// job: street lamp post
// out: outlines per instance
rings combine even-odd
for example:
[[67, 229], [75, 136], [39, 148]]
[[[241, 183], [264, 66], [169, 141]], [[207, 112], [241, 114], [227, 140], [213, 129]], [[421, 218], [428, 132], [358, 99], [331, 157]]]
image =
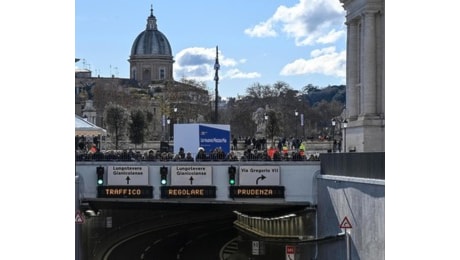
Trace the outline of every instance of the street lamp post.
[[177, 114], [178, 109], [175, 105], [173, 109], [174, 113], [174, 117], [176, 118], [176, 122], [179, 123], [178, 117]]
[[344, 134], [344, 152], [347, 152], [346, 139], [346, 132], [348, 120], [347, 122], [346, 118], [343, 122]]
[[297, 122], [298, 112], [296, 108], [295, 113], [295, 137], [296, 139], [298, 135], [297, 128]]
[[167, 127], [168, 125], [167, 130], [167, 138], [168, 136], [167, 141], [169, 144], [170, 136], [170, 126], [171, 120], [168, 116], [167, 121]]
[[165, 138], [165, 134], [166, 136], [165, 131], [166, 129], [164, 128], [166, 128], [165, 125], [165, 123], [166, 119], [165, 121], [165, 115], [163, 114], [161, 119], [162, 123], [162, 137], [161, 137], [163, 141]]
[[332, 151], [333, 153], [336, 148], [335, 145], [335, 130], [336, 120], [334, 117], [331, 121], [332, 129]]
[[264, 126], [265, 124], [265, 135], [267, 139], [267, 143], [269, 139], [269, 135], [267, 130], [268, 120], [268, 114], [266, 113], [264, 113], [264, 118], [265, 122]]
[[179, 120], [177, 113], [178, 110], [176, 106], [174, 106], [173, 110], [174, 114], [173, 112], [173, 118], [171, 120], [172, 125], [171, 130], [171, 135], [173, 138], [174, 141], [174, 125], [179, 122], [178, 118]]
[[214, 67], [215, 71], [215, 78], [214, 76], [215, 84], [215, 122], [217, 125], [218, 121], [218, 82], [219, 80], [218, 71], [220, 68], [219, 62], [218, 59], [218, 46], [216, 46], [216, 58]]
[[300, 121], [301, 120], [302, 133], [302, 137], [306, 142], [305, 131], [305, 126], [304, 119], [304, 115], [303, 113], [300, 115], [301, 117]]

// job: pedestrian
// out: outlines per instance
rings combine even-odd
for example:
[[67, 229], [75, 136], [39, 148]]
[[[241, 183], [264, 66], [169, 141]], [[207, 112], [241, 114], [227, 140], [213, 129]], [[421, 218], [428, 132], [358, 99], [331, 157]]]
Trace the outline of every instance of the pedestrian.
[[192, 161], [193, 163], [194, 159], [191, 154], [191, 152], [187, 152], [186, 156], [184, 160], [187, 161]]
[[183, 147], [180, 147], [179, 150], [178, 155], [178, 159], [180, 160], [184, 160], [186, 155]]
[[272, 161], [274, 157], [274, 153], [276, 152], [276, 149], [274, 147], [270, 146], [267, 152], [268, 156]]
[[198, 150], [198, 152], [196, 156], [195, 161], [207, 161], [208, 159], [207, 155], [204, 149], [205, 148], [200, 147]]
[[288, 155], [288, 151], [289, 151], [287, 144], [284, 144], [282, 148], [283, 155], [286, 156]]
[[301, 142], [299, 148], [299, 155], [302, 157], [306, 156], [305, 155], [306, 146], [305, 146], [304, 142]]
[[97, 152], [97, 148], [96, 144], [93, 143], [91, 147], [88, 152], [90, 154], [95, 154]]

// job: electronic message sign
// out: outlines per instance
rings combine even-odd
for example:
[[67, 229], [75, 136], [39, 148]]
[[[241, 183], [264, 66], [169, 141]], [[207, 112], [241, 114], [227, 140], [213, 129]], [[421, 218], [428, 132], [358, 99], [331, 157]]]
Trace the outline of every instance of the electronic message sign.
[[117, 186], [101, 186], [97, 187], [97, 197], [100, 198], [153, 198], [153, 186], [129, 186], [119, 185]]
[[160, 187], [161, 193], [161, 198], [167, 198], [165, 199], [174, 198], [216, 198], [216, 186], [163, 186]]
[[230, 186], [229, 189], [229, 197], [232, 198], [284, 198], [284, 186]]

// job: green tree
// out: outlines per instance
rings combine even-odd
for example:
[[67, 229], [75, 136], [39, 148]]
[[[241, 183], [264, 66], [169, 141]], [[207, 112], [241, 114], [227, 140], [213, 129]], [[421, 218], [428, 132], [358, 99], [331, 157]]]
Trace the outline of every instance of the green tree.
[[113, 103], [109, 103], [105, 108], [104, 112], [104, 116], [105, 122], [107, 129], [111, 134], [113, 139], [115, 137], [115, 149], [118, 150], [119, 141], [123, 136], [126, 130], [127, 122], [128, 124], [129, 115], [128, 110], [120, 105]]
[[135, 144], [136, 145], [144, 143], [145, 139], [145, 135], [147, 123], [145, 113], [141, 110], [133, 110], [135, 111], [131, 111], [131, 119], [129, 123], [129, 136], [131, 143]]

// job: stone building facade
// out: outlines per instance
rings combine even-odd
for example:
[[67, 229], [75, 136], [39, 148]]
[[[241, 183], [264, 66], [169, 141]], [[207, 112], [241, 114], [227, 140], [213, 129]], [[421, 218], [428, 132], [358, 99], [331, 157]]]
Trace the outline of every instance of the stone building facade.
[[346, 108], [343, 116], [349, 122], [344, 134], [346, 147], [343, 147], [348, 151], [353, 150], [357, 152], [383, 152], [385, 148], [385, 30], [385, 0], [340, 0], [346, 12], [347, 37]]

